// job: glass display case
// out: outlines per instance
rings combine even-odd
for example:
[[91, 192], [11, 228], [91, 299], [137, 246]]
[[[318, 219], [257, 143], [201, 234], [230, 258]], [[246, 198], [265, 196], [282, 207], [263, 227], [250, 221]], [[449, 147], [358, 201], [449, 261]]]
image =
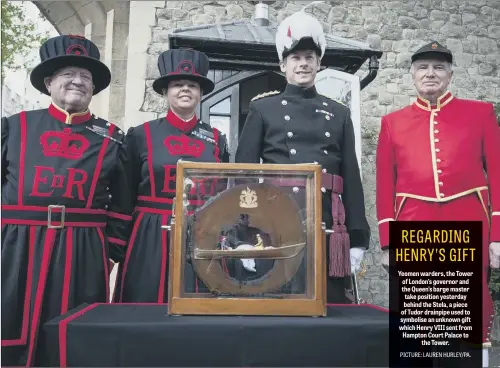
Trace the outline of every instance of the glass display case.
[[174, 214], [170, 225], [164, 230], [169, 232], [170, 255], [169, 296], [169, 315], [275, 315], [326, 316], [326, 284], [325, 235], [321, 220], [321, 167], [315, 164], [285, 165], [200, 163], [179, 161], [177, 165], [177, 182]]

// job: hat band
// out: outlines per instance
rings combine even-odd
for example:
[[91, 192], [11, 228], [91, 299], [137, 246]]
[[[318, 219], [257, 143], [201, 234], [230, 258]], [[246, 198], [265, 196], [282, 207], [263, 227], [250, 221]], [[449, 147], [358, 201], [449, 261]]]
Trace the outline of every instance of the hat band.
[[294, 41], [293, 42], [291, 46], [289, 48], [285, 47], [283, 51], [283, 54], [287, 54], [291, 53], [295, 51], [300, 51], [309, 50], [317, 52], [321, 54], [322, 50], [318, 43], [310, 36], [306, 36]]
[[171, 72], [167, 74], [167, 76], [174, 75], [183, 75], [198, 76], [203, 77], [203, 76], [197, 73], [193, 73], [181, 72], [175, 71], [177, 72]]

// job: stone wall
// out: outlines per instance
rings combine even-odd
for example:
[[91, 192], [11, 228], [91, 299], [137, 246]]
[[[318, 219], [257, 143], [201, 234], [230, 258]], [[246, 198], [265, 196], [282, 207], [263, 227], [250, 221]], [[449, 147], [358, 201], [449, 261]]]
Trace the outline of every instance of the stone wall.
[[[380, 266], [380, 252], [377, 247], [378, 237], [375, 207], [375, 151], [381, 116], [412, 103], [416, 95], [409, 72], [411, 53], [424, 43], [436, 40], [450, 48], [455, 53], [454, 78], [451, 91], [461, 97], [500, 102], [500, 0], [425, 0], [403, 1], [364, 1], [331, 1], [312, 6], [307, 9], [322, 22], [325, 32], [344, 37], [369, 42], [372, 46], [384, 52], [377, 78], [362, 93], [363, 154], [362, 165], [367, 211], [373, 234], [371, 248], [365, 257], [367, 272], [361, 280], [361, 297], [377, 305], [387, 306], [388, 286], [387, 274]], [[152, 81], [158, 76], [157, 65], [157, 54], [167, 49], [167, 38], [170, 30], [180, 27], [249, 18], [253, 17], [254, 5], [247, 1], [166, 1], [164, 7], [156, 10], [156, 23], [153, 27], [146, 75], [147, 92], [141, 111], [162, 115], [166, 109], [165, 101], [155, 95], [151, 88]], [[277, 1], [269, 7], [270, 22], [275, 23], [306, 5], [309, 1]], [[366, 67], [359, 74], [366, 73]]]
[[33, 96], [28, 94], [20, 95], [14, 91], [7, 85], [2, 85], [1, 110], [1, 117], [8, 117], [12, 115], [20, 112], [24, 110], [31, 110], [43, 108], [47, 108], [48, 99], [43, 95], [39, 94], [38, 99], [32, 98]]

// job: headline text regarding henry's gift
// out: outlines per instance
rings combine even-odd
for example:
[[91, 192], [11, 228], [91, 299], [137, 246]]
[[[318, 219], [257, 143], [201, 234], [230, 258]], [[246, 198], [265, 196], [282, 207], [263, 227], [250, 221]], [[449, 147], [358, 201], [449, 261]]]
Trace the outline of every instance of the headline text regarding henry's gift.
[[481, 342], [482, 334], [482, 310], [481, 306], [482, 268], [482, 224], [478, 222], [395, 222], [391, 227], [390, 301], [391, 319], [391, 366], [405, 365], [410, 366], [434, 365], [436, 360], [469, 359], [471, 368], [481, 365], [481, 352], [464, 348]]

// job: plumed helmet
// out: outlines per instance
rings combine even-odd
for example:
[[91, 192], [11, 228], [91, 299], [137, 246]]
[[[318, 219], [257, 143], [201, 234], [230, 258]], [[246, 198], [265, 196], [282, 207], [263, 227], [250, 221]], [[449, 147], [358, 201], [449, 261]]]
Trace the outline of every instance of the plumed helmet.
[[283, 20], [278, 27], [276, 35], [276, 46], [280, 62], [294, 50], [314, 50], [323, 58], [326, 47], [326, 40], [322, 25], [318, 20], [302, 10], [291, 15]]

